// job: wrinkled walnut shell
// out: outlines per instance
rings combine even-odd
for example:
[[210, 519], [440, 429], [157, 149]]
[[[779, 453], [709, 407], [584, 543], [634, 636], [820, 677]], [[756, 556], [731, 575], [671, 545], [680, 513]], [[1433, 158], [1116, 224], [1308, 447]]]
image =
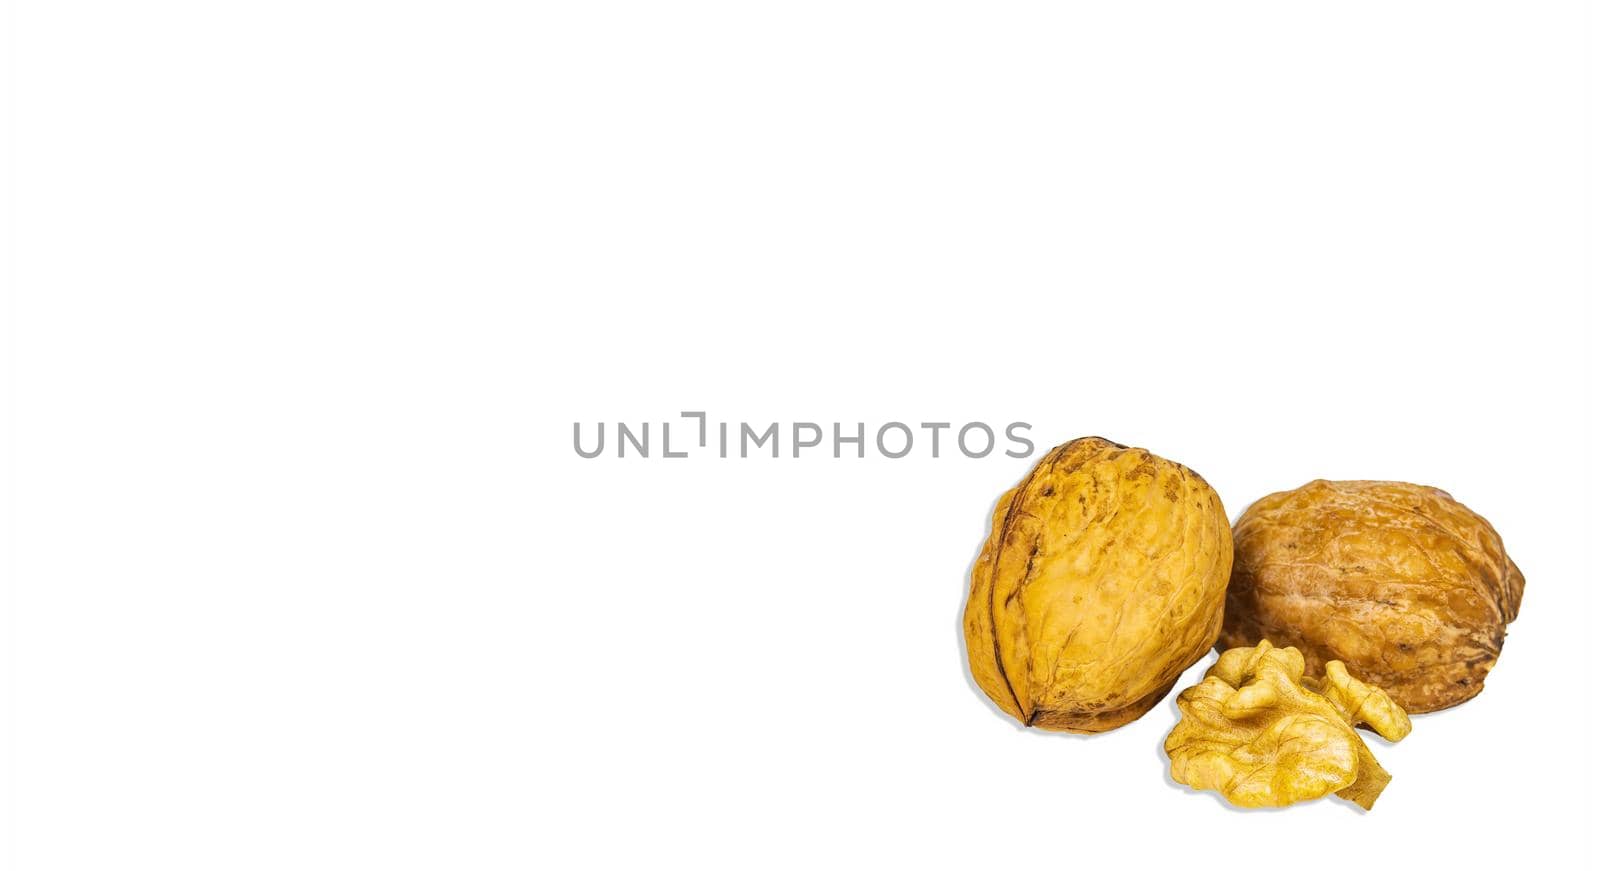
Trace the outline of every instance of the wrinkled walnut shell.
[[1405, 483], [1318, 480], [1293, 491], [1273, 494], [1248, 507], [1234, 527], [1235, 555], [1219, 649], [1250, 646], [1263, 639], [1302, 650], [1309, 675], [1321, 675], [1327, 661], [1341, 660], [1355, 677], [1382, 688], [1409, 713], [1422, 713], [1454, 706], [1477, 695], [1501, 651], [1507, 624], [1516, 617], [1524, 586], [1524, 577], [1507, 555], [1500, 538], [1488, 522], [1438, 489]]
[[1183, 670], [1203, 656], [1217, 637], [1231, 558], [1231, 536], [1220, 498], [1202, 478], [1179, 464], [1098, 438], [1082, 438], [1053, 449], [995, 507], [992, 530], [973, 569], [964, 623], [970, 669], [977, 683], [999, 707], [1026, 725], [1075, 732], [1105, 732], [1138, 718], [1164, 697]]

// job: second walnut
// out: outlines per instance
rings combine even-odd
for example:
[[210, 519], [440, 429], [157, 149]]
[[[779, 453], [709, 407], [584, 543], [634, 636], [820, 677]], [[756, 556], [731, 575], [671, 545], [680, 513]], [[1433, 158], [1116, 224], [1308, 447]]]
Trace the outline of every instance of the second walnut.
[[1500, 654], [1508, 624], [1517, 616], [1525, 581], [1490, 524], [1440, 489], [1399, 482], [1318, 480], [1295, 490], [1269, 495], [1247, 508], [1234, 527], [1234, 560], [1219, 648], [1251, 646], [1264, 639], [1303, 651], [1309, 675], [1321, 675], [1324, 663], [1339, 659], [1359, 678], [1382, 688], [1409, 713], [1429, 712], [1459, 704], [1477, 695]]

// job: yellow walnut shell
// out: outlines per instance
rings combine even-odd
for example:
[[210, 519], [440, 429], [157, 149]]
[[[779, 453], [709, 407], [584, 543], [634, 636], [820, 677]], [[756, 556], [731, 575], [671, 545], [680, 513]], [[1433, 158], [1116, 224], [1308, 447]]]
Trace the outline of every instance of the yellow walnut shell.
[[1081, 438], [1050, 450], [1019, 484], [1001, 497], [995, 509], [991, 533], [974, 567], [964, 620], [969, 666], [978, 685], [1003, 710], [1028, 726], [1075, 732], [1103, 732], [1135, 720], [1165, 696], [1184, 669], [1204, 656], [1217, 637], [1231, 559], [1231, 536], [1220, 498], [1202, 478], [1179, 464], [1099, 438]]
[[1525, 581], [1490, 524], [1439, 489], [1406, 483], [1318, 480], [1293, 491], [1273, 494], [1248, 507], [1234, 527], [1235, 555], [1220, 648], [1250, 646], [1263, 639], [1302, 650], [1309, 675], [1321, 676], [1326, 662], [1341, 660], [1353, 676], [1380, 687], [1409, 713], [1421, 713], [1451, 707], [1477, 695], [1501, 651], [1507, 624], [1517, 616]]

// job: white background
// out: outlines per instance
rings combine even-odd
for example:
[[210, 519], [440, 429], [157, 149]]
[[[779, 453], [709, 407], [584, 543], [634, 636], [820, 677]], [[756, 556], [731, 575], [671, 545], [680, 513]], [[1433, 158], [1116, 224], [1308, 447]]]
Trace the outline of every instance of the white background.
[[[1577, 866], [1594, 816], [1593, 313], [1585, 302], [1586, 58], [1594, 49], [1579, 2], [684, 3], [48, 2], [12, 5], [10, 589], [7, 612], [9, 856], [18, 869], [817, 867], [1279, 866], [1300, 868]], [[1159, 745], [1176, 718], [1170, 699], [1127, 728], [1092, 738], [1022, 731], [968, 682], [957, 620], [992, 501], [1032, 460], [886, 459], [579, 459], [571, 425], [672, 420], [683, 409], [730, 421], [1030, 421], [1039, 449], [1087, 433], [1149, 448], [1203, 473], [1230, 510], [1315, 477], [1403, 479], [1442, 486], [1494, 521], [1529, 580], [1523, 611], [1481, 698], [1418, 721], [1403, 745], [1374, 747], [1395, 781], [1368, 815], [1338, 800], [1249, 814], [1170, 783]]]

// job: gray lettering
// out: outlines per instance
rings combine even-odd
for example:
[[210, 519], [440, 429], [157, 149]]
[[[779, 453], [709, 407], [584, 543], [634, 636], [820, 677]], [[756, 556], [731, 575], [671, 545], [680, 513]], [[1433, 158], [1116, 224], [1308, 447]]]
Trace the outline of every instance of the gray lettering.
[[[774, 459], [781, 456], [781, 434], [787, 426], [792, 437], [791, 457], [800, 458], [804, 449], [823, 445], [827, 423], [804, 421], [789, 423], [775, 421], [759, 430], [747, 422], [717, 421], [718, 457], [729, 458], [730, 424], [738, 427], [739, 457], [746, 458], [767, 448]], [[916, 438], [914, 426], [892, 420], [877, 427], [875, 441], [879, 454], [890, 459], [904, 458], [914, 450]], [[957, 429], [957, 444], [963, 456], [982, 459], [992, 454], [997, 446], [996, 430], [987, 423], [973, 420]], [[640, 458], [650, 458], [650, 421], [634, 425], [616, 421], [616, 456], [625, 459], [631, 451]], [[845, 424], [832, 422], [833, 458], [841, 458], [850, 445], [854, 445], [857, 458], [866, 458], [866, 423]], [[1004, 427], [1008, 457], [1025, 458], [1036, 453], [1030, 423], [1015, 420]], [[585, 459], [599, 458], [606, 450], [608, 425], [597, 421], [594, 446], [584, 447], [582, 422], [573, 422], [573, 450]], [[915, 425], [929, 434], [931, 458], [941, 457], [941, 431], [955, 429], [952, 422], [923, 421]], [[697, 422], [699, 447], [708, 447], [711, 424], [707, 411], [681, 411], [679, 417]], [[693, 451], [672, 448], [670, 421], [662, 421], [660, 457], [675, 459], [687, 458]], [[891, 432], [899, 431], [903, 442], [898, 448], [890, 450]], [[984, 441], [980, 446], [972, 442], [973, 432], [980, 432]], [[854, 427], [851, 435], [846, 427]]]
[[670, 447], [670, 424], [667, 422], [663, 422], [663, 457], [668, 458], [683, 458], [687, 457], [687, 452], [674, 452]]
[[1015, 429], [1031, 430], [1031, 425], [1024, 422], [1013, 422], [1007, 426], [1006, 431], [1007, 437], [1018, 444], [1027, 446], [1020, 453], [1009, 450], [1005, 452], [1007, 456], [1018, 458], [1030, 457], [1034, 448], [1033, 442], [1028, 438], [1015, 434]]
[[841, 444], [852, 443], [856, 445], [859, 458], [864, 458], [865, 454], [864, 438], [865, 434], [865, 423], [857, 423], [857, 434], [853, 437], [843, 436], [840, 424], [836, 422], [833, 426], [834, 447], [833, 456], [837, 458], [841, 457]]
[[603, 423], [597, 424], [598, 438], [598, 443], [592, 452], [586, 452], [582, 447], [580, 441], [580, 434], [581, 426], [578, 422], [574, 422], [573, 427], [574, 434], [573, 438], [574, 448], [579, 455], [585, 458], [595, 458], [603, 451], [605, 440], [605, 428]]
[[706, 412], [700, 411], [685, 411], [680, 413], [680, 416], [686, 418], [698, 418], [699, 424], [699, 447], [706, 447], [707, 441], [707, 417]]
[[919, 426], [932, 431], [931, 456], [935, 458], [939, 457], [939, 430], [951, 427], [951, 424], [947, 422], [923, 422]]
[[[793, 424], [793, 440], [792, 452], [794, 458], [798, 458], [802, 448], [815, 446], [821, 444], [823, 431], [821, 427], [814, 423], [808, 422], [797, 422]], [[803, 428], [807, 428], [815, 434], [815, 438], [808, 441], [802, 441], [800, 434]]]
[[626, 443], [632, 443], [635, 449], [641, 457], [648, 458], [649, 454], [648, 448], [649, 444], [649, 423], [641, 424], [642, 429], [643, 441], [636, 439], [625, 423], [618, 422], [617, 426], [618, 434], [618, 457], [626, 457]]
[[[905, 456], [911, 451], [913, 435], [909, 427], [902, 423], [896, 422], [889, 422], [879, 428], [876, 439], [878, 450], [885, 456], [892, 459], [897, 459]], [[891, 452], [885, 447], [884, 436], [889, 429], [898, 429], [904, 433], [905, 439], [904, 447], [897, 453]]]
[[[759, 448], [769, 440], [772, 442], [772, 455], [775, 459], [779, 454], [778, 431], [779, 426], [777, 422], [773, 422], [763, 433], [761, 437], [754, 440], [755, 447]], [[755, 436], [755, 431], [746, 423], [741, 422], [741, 457], [748, 457], [748, 440]]]
[[[958, 444], [962, 452], [970, 458], [981, 458], [987, 456], [993, 449], [995, 445], [995, 438], [993, 430], [985, 423], [973, 422], [962, 427], [958, 434]], [[966, 444], [967, 433], [975, 428], [980, 429], [985, 433], [988, 441], [986, 446], [981, 452], [975, 453], [969, 450]]]

